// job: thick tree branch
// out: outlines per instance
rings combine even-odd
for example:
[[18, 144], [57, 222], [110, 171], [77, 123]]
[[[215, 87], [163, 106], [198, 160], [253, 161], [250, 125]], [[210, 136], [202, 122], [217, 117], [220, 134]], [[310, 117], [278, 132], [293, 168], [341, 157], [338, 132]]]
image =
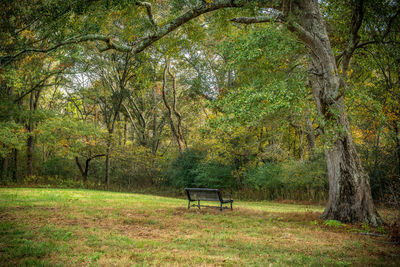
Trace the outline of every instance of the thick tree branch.
[[97, 154], [99, 155], [95, 155], [87, 159], [90, 160], [91, 160], [98, 157], [103, 157], [107, 155], [105, 154]]
[[281, 16], [278, 14], [275, 16], [266, 16], [248, 17], [239, 17], [231, 19], [230, 21], [237, 23], [246, 24], [265, 23], [268, 22], [281, 22], [283, 21]]
[[316, 43], [315, 45], [316, 38], [310, 32], [305, 29], [299, 24], [297, 22], [291, 21], [289, 21], [287, 27], [288, 25], [288, 29], [296, 34], [304, 43], [310, 47], [311, 51], [314, 51]]
[[[75, 44], [91, 41], [99, 41], [105, 43], [106, 47], [98, 49], [101, 51], [105, 51], [111, 49], [123, 52], [131, 52], [135, 54], [139, 53], [169, 33], [191, 20], [203, 14], [220, 9], [227, 8], [235, 8], [242, 7], [253, 1], [243, 0], [214, 0], [210, 2], [202, 1], [200, 4], [162, 26], [156, 29], [154, 33], [145, 36], [136, 40], [133, 46], [119, 43], [114, 41], [112, 37], [99, 34], [90, 34], [82, 36], [76, 36], [60, 42], [48, 48], [27, 48], [22, 50], [14, 55], [0, 57], [0, 65], [6, 65], [25, 53], [33, 52], [40, 53], [47, 53], [66, 45]], [[155, 23], [151, 10], [151, 5], [147, 5], [146, 2], [135, 1], [135, 4], [141, 5], [146, 7], [148, 14], [150, 20]], [[279, 10], [279, 6], [274, 6], [273, 1], [257, 0], [263, 7], [272, 8]]]
[[47, 53], [55, 50], [63, 46], [85, 42], [92, 41], [100, 41], [106, 44], [106, 48], [99, 49], [100, 51], [104, 51], [109, 49], [113, 49], [122, 52], [130, 52], [132, 48], [129, 46], [122, 44], [120, 44], [112, 40], [112, 37], [98, 34], [88, 34], [88, 35], [72, 37], [47, 48], [37, 48], [33, 47], [24, 49], [12, 56], [6, 56], [0, 57], [0, 65], [6, 65], [8, 64], [20, 56], [27, 53]]
[[[132, 49], [132, 53], [134, 54], [142, 52], [143, 50], [169, 33], [173, 31], [182, 25], [191, 20], [203, 14], [220, 9], [232, 7], [233, 8], [242, 7], [246, 4], [250, 2], [245, 0], [214, 0], [209, 3], [203, 0], [202, 3], [178, 17], [161, 27], [153, 34], [147, 36], [141, 39], [137, 42]], [[265, 2], [264, 0], [259, 2]]]

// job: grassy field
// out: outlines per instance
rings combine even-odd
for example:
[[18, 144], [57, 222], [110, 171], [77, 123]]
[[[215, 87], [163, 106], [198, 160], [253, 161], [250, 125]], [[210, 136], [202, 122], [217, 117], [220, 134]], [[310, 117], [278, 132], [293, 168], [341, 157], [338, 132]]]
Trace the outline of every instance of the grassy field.
[[[144, 195], [83, 190], [57, 189], [0, 188], [0, 265], [5, 266], [132, 266], [140, 265], [199, 266], [298, 266], [358, 266], [385, 265], [400, 266], [400, 248], [391, 244], [385, 235], [374, 236], [360, 234], [364, 231], [378, 231], [383, 229], [370, 229], [366, 226], [327, 224], [317, 218], [323, 207], [262, 202], [234, 202], [234, 211], [226, 210], [222, 213], [215, 209], [186, 210], [187, 200]], [[383, 210], [384, 216], [388, 216]]]

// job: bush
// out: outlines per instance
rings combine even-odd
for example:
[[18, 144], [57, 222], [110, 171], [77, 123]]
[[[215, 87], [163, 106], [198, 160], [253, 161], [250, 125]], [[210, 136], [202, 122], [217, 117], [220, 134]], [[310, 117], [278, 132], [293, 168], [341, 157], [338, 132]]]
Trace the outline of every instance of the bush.
[[257, 168], [251, 169], [245, 174], [244, 185], [257, 190], [263, 190], [267, 189], [272, 191], [275, 190], [280, 190], [283, 185], [281, 175], [282, 171], [280, 165], [276, 164], [272, 162], [267, 162]]
[[[20, 181], [19, 180], [19, 185], [30, 186], [48, 187], [67, 188], [85, 188], [83, 181], [79, 180], [75, 180], [71, 178], [66, 178], [55, 175], [56, 176], [37, 176], [33, 175], [28, 177], [29, 176], [25, 177]], [[91, 184], [88, 186], [93, 187]]]
[[174, 160], [173, 160], [168, 169], [166, 174], [169, 185], [179, 188], [188, 187], [194, 187], [217, 188], [221, 189], [230, 188], [234, 185], [234, 179], [232, 175], [232, 167], [213, 162], [203, 162], [205, 158], [205, 153], [201, 151], [193, 149], [187, 149]]
[[54, 157], [47, 160], [43, 162], [43, 166], [42, 173], [40, 173], [44, 176], [57, 176], [65, 178], [69, 178], [79, 176], [78, 170], [76, 166], [74, 161], [70, 159], [58, 157]]
[[287, 199], [304, 200], [316, 200], [318, 201], [325, 200], [328, 192], [328, 180], [326, 168], [326, 165], [322, 157], [309, 161], [289, 161], [282, 164], [282, 173], [285, 190], [284, 195], [280, 197]]
[[249, 189], [254, 191], [253, 194], [259, 198], [272, 200], [277, 199], [307, 200], [320, 201], [326, 199], [328, 188], [328, 182], [325, 164], [322, 157], [320, 157], [309, 161], [289, 161], [279, 164], [271, 162], [267, 162], [262, 165], [252, 169], [248, 170], [244, 177], [243, 184]]
[[191, 149], [186, 149], [183, 153], [178, 156], [175, 160], [174, 159], [166, 172], [167, 179], [169, 184], [175, 187], [181, 188], [186, 187], [196, 187], [196, 182], [195, 182], [198, 171], [197, 170], [200, 164], [202, 159], [204, 159], [205, 154], [199, 150]]
[[221, 189], [230, 188], [234, 187], [234, 179], [232, 175], [232, 167], [215, 163], [209, 163], [205, 164], [199, 164], [194, 172], [196, 174], [194, 183], [196, 187], [215, 188]]

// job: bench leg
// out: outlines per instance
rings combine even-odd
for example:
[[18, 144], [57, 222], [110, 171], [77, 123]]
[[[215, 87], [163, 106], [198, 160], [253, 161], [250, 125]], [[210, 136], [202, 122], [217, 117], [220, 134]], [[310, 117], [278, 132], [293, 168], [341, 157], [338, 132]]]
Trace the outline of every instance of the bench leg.
[[200, 200], [198, 200], [198, 209], [200, 209]]
[[220, 211], [221, 213], [223, 209], [222, 205], [222, 201], [220, 204]]
[[188, 209], [190, 209], [190, 201], [188, 201]]
[[234, 203], [230, 202], [231, 211], [232, 209], [233, 211], [232, 204]]

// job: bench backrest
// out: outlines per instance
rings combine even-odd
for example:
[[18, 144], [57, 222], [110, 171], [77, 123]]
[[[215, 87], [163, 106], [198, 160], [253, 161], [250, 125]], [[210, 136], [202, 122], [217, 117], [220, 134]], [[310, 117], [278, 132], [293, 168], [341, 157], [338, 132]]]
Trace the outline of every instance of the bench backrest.
[[217, 189], [196, 188], [185, 188], [185, 191], [190, 201], [195, 201], [199, 200], [206, 201], [222, 201], [221, 192]]

